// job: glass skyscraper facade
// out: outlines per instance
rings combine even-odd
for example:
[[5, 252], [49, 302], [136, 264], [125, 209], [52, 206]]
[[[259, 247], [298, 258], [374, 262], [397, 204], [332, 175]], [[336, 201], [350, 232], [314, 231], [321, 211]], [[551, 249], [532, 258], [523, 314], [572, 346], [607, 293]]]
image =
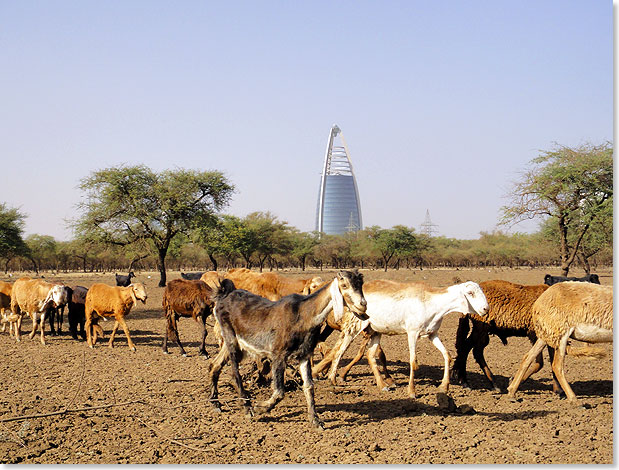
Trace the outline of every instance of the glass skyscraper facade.
[[339, 126], [334, 125], [330, 132], [321, 178], [316, 215], [316, 230], [328, 234], [341, 234], [362, 229], [362, 221], [360, 203], [357, 185], [347, 147]]

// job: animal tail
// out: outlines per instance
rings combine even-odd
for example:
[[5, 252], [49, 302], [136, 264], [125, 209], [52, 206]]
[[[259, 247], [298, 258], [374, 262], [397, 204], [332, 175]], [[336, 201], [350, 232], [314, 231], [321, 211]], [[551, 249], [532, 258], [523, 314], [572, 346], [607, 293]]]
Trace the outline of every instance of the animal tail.
[[602, 348], [598, 347], [589, 346], [581, 347], [576, 347], [568, 346], [566, 352], [568, 355], [576, 357], [583, 357], [591, 359], [600, 359], [606, 356], [607, 354], [606, 350]]

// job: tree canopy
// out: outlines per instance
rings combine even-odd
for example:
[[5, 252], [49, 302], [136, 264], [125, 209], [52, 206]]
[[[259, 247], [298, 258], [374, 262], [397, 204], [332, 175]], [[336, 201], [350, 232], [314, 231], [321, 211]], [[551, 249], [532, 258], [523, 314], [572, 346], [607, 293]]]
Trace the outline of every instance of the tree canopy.
[[503, 224], [512, 224], [528, 219], [539, 218], [549, 218], [555, 225], [560, 244], [561, 267], [564, 275], [568, 274], [570, 267], [579, 252], [582, 241], [594, 221], [603, 215], [612, 207], [613, 189], [613, 149], [610, 142], [600, 145], [584, 144], [575, 148], [559, 146], [550, 151], [543, 151], [537, 158], [533, 159], [531, 168], [524, 172], [520, 181], [516, 182], [510, 194], [511, 204], [503, 207]]
[[158, 256], [158, 268], [161, 277], [159, 285], [163, 287], [166, 283], [165, 259], [172, 240], [180, 233], [189, 234], [194, 228], [215, 223], [216, 213], [227, 205], [235, 187], [219, 172], [180, 169], [163, 171], [158, 173], [143, 165], [108, 168], [96, 171], [81, 181], [80, 189], [86, 192], [86, 200], [77, 206], [84, 212], [74, 226], [79, 237], [122, 246], [127, 246], [140, 241], [149, 241]]

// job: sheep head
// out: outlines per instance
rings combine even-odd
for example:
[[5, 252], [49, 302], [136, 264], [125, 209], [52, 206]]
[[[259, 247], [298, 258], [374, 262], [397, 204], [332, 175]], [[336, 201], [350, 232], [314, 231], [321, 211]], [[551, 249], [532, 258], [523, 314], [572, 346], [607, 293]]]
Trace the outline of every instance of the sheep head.
[[135, 298], [145, 304], [145, 303], [147, 299], [147, 295], [145, 287], [142, 283], [134, 283], [129, 286], [132, 290], [132, 292]]
[[465, 314], [474, 313], [483, 316], [488, 312], [489, 306], [486, 298], [481, 288], [477, 283], [470, 281], [458, 285], [459, 288], [462, 294], [462, 308], [461, 313]]

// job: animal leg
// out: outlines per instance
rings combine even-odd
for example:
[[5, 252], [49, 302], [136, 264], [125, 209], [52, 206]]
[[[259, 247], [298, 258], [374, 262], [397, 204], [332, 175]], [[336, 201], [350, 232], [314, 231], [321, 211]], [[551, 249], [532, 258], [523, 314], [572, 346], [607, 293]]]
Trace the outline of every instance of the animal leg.
[[[345, 381], [346, 380], [346, 376], [354, 364], [355, 364], [362, 358], [364, 353], [365, 353], [366, 347], [370, 339], [370, 336], [366, 335], [363, 338], [357, 354], [345, 367], [343, 367], [339, 374], [341, 378]], [[381, 350], [382, 353], [382, 347]]]
[[285, 389], [284, 388], [285, 362], [282, 358], [275, 359], [272, 359], [271, 363], [272, 371], [272, 385], [273, 393], [269, 400], [258, 403], [255, 407], [256, 412], [259, 414], [265, 413], [269, 411], [283, 398]]
[[40, 319], [41, 334], [40, 336], [41, 344], [46, 345], [44, 331], [46, 313], [44, 310], [41, 314]]
[[303, 381], [303, 390], [305, 395], [308, 408], [308, 418], [312, 426], [319, 429], [324, 429], [324, 424], [318, 417], [315, 409], [314, 386], [311, 370], [308, 359], [305, 359], [300, 362], [300, 371]]
[[471, 342], [473, 345], [473, 355], [477, 363], [490, 383], [495, 392], [500, 392], [501, 390], [496, 381], [485, 359], [484, 352], [485, 348], [489, 343], [489, 335], [484, 333], [474, 336], [475, 330], [471, 337]]
[[21, 341], [21, 327], [23, 319], [23, 315], [19, 312], [18, 317], [18, 318], [16, 322], [15, 327], [16, 341], [19, 342]]
[[414, 373], [415, 369], [414, 365], [416, 361], [416, 344], [418, 340], [419, 336], [419, 331], [409, 331], [407, 337], [408, 335], [409, 356], [410, 372], [408, 389], [408, 393], [409, 397], [415, 399], [416, 397], [416, 393], [414, 381]]
[[199, 349], [199, 354], [203, 356], [204, 356], [205, 359], [209, 357], [209, 355], [205, 347], [205, 343], [207, 335], [206, 320], [206, 316], [202, 316], [200, 322], [199, 322], [201, 329], [202, 334], [201, 341], [201, 345]]
[[578, 402], [576, 396], [566, 379], [564, 371], [564, 361], [568, 340], [573, 331], [572, 327], [560, 340], [558, 349], [555, 353], [552, 363], [552, 369], [558, 381], [566, 395], [568, 402], [574, 403]]
[[435, 347], [440, 351], [444, 358], [444, 375], [440, 386], [439, 387], [439, 392], [447, 393], [449, 389], [449, 379], [450, 359], [449, 354], [447, 350], [444, 346], [439, 337], [437, 333], [433, 333], [429, 335], [429, 337]]
[[28, 337], [31, 339], [33, 339], [36, 333], [36, 331], [38, 327], [37, 315], [36, 312], [31, 315], [30, 315], [32, 319], [32, 330]]
[[371, 369], [374, 374], [377, 385], [380, 391], [388, 391], [394, 388], [394, 385], [390, 385], [385, 382], [382, 377], [378, 369], [376, 362], [376, 356], [380, 343], [381, 335], [378, 333], [374, 333], [370, 336], [369, 345], [367, 351], [367, 357], [368, 363]]
[[328, 374], [328, 378], [333, 385], [337, 385], [337, 376], [336, 374], [338, 366], [344, 354], [354, 339], [358, 335], [358, 331], [354, 336], [350, 331], [345, 330], [341, 334], [334, 348], [329, 353], [325, 359], [330, 358], [331, 365]]
[[[553, 377], [553, 392], [559, 395], [564, 395], [563, 389], [561, 387], [557, 379], [557, 377], [554, 371], [554, 369], [552, 373]], [[549, 346], [547, 346], [551, 366], [554, 360], [555, 354], [555, 349]], [[585, 343], [590, 347], [591, 346], [589, 343]], [[542, 353], [540, 353], [541, 357]]]
[[228, 355], [231, 364], [233, 377], [235, 381], [235, 385], [241, 401], [245, 409], [246, 414], [250, 417], [253, 416], [253, 411], [248, 393], [246, 391], [243, 386], [242, 379], [239, 370], [239, 363], [242, 359], [243, 353], [238, 346], [234, 349], [229, 348]]
[[113, 342], [115, 338], [116, 333], [120, 325], [120, 323], [116, 320], [112, 331], [110, 339], [108, 344], [109, 348], [113, 348]]
[[514, 397], [517, 390], [527, 370], [533, 361], [536, 357], [543, 349], [547, 345], [544, 341], [538, 338], [535, 343], [529, 351], [523, 358], [519, 368], [514, 376], [511, 380], [509, 385], [507, 389], [507, 395], [512, 398]]
[[210, 378], [210, 387], [209, 400], [212, 406], [219, 412], [221, 412], [221, 405], [218, 399], [218, 380], [222, 368], [228, 360], [229, 357], [227, 348], [223, 345], [222, 345], [218, 354], [213, 361], [210, 366], [209, 374]]
[[[127, 338], [129, 349], [136, 352], [136, 348], [130, 336], [129, 330], [125, 321], [123, 317], [120, 317], [117, 321], [123, 329], [124, 332]], [[113, 335], [110, 340], [110, 344], [111, 346], [113, 339]]]

